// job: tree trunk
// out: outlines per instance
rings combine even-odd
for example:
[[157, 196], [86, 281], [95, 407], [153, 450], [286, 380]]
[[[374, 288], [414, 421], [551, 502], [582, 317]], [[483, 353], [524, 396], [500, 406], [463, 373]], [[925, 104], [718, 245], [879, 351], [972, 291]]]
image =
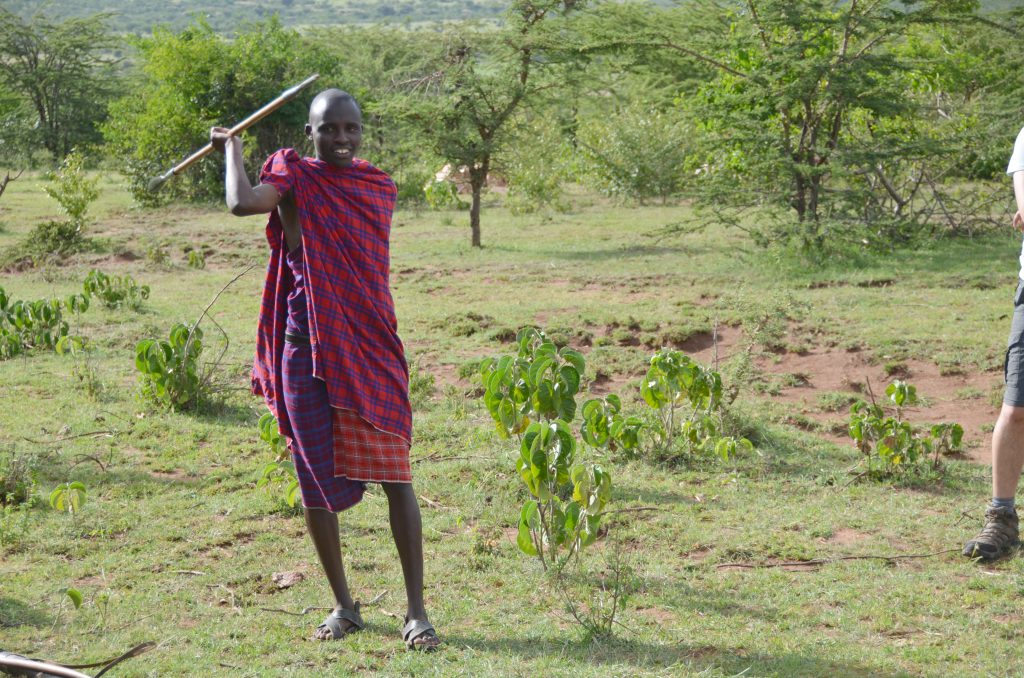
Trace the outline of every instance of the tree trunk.
[[476, 180], [475, 173], [471, 172], [472, 202], [470, 212], [471, 240], [472, 247], [482, 247], [481, 240], [480, 217], [482, 182]]
[[489, 155], [482, 159], [479, 165], [472, 166], [469, 171], [472, 194], [472, 200], [470, 213], [471, 243], [473, 247], [482, 247], [481, 238], [480, 219], [482, 190], [488, 177], [490, 160]]

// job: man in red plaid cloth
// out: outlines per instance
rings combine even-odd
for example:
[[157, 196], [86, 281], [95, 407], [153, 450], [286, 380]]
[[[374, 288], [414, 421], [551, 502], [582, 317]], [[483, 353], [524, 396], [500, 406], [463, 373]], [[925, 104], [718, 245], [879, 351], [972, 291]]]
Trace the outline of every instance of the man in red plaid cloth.
[[352, 599], [343, 569], [337, 513], [361, 501], [366, 481], [380, 483], [389, 502], [390, 525], [402, 565], [408, 602], [403, 638], [410, 649], [432, 649], [440, 643], [424, 608], [421, 518], [411, 479], [409, 456], [412, 416], [408, 393], [408, 373], [389, 286], [389, 232], [397, 192], [390, 176], [355, 155], [362, 138], [361, 111], [351, 95], [333, 88], [315, 96], [304, 131], [315, 148], [315, 158], [302, 158], [292, 149], [277, 150], [263, 165], [258, 186], [252, 187], [244, 170], [241, 140], [219, 127], [211, 129], [211, 142], [226, 155], [226, 203], [237, 216], [270, 213], [267, 235], [271, 250], [259, 320], [252, 390], [265, 398], [289, 444], [300, 485], [306, 523], [335, 598], [335, 608], [313, 635], [318, 639], [337, 639], [364, 627], [357, 602]]

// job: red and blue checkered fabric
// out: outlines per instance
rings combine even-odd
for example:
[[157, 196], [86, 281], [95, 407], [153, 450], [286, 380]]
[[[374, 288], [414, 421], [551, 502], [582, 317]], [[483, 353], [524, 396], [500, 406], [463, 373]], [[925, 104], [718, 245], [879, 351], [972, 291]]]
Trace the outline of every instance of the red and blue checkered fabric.
[[303, 506], [307, 508], [319, 508], [337, 512], [350, 508], [363, 498], [365, 483], [344, 477], [336, 477], [336, 442], [334, 417], [336, 410], [329, 405], [325, 383], [311, 376], [313, 366], [310, 346], [286, 343], [282, 357], [283, 399], [293, 433], [288, 441], [298, 480]]
[[[376, 428], [411, 442], [412, 414], [408, 394], [408, 370], [389, 286], [389, 234], [397, 189], [388, 175], [362, 159], [355, 159], [350, 167], [340, 168], [313, 158], [302, 158], [292, 149], [283, 149], [270, 156], [261, 171], [260, 182], [273, 185], [282, 195], [292, 190], [301, 227], [314, 375], [325, 382], [331, 407], [353, 411]], [[291, 436], [291, 425], [281, 404], [282, 372], [280, 367], [287, 312], [287, 297], [293, 281], [284, 256], [286, 248], [280, 219], [275, 209], [267, 224], [267, 236], [271, 249], [260, 314], [253, 377], [253, 392], [263, 396], [278, 419], [282, 434]]]
[[334, 457], [334, 475], [339, 478], [385, 483], [411, 483], [410, 444], [398, 436], [376, 429], [355, 413], [344, 409], [333, 409]]

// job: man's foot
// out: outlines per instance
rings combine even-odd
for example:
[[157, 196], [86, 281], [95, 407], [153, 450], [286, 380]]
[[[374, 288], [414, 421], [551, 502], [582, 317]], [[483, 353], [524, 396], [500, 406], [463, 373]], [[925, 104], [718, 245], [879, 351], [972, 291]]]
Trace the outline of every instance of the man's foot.
[[977, 537], [965, 543], [963, 550], [963, 555], [972, 558], [979, 558], [985, 561], [995, 560], [1005, 555], [1014, 547], [1020, 544], [1017, 512], [1012, 508], [989, 506], [985, 513], [986, 521], [984, 527]]
[[437, 648], [441, 643], [434, 628], [428, 621], [420, 620], [409, 620], [407, 616], [405, 628], [403, 628], [402, 635], [408, 649], [415, 650], [431, 651]]
[[364, 623], [359, 612], [360, 603], [356, 601], [353, 610], [342, 608], [335, 608], [322, 624], [318, 626], [313, 635], [315, 640], [335, 640], [340, 639], [363, 628]]

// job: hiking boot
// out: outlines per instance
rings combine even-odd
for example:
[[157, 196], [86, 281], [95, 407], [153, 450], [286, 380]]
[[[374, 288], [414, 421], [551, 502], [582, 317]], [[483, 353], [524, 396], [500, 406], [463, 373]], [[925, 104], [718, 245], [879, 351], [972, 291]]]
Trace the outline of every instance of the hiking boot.
[[964, 556], [988, 561], [997, 559], [1008, 553], [1014, 547], [1019, 545], [1018, 518], [1016, 511], [1012, 508], [989, 506], [985, 513], [986, 522], [983, 529], [976, 537], [965, 544], [962, 552]]

